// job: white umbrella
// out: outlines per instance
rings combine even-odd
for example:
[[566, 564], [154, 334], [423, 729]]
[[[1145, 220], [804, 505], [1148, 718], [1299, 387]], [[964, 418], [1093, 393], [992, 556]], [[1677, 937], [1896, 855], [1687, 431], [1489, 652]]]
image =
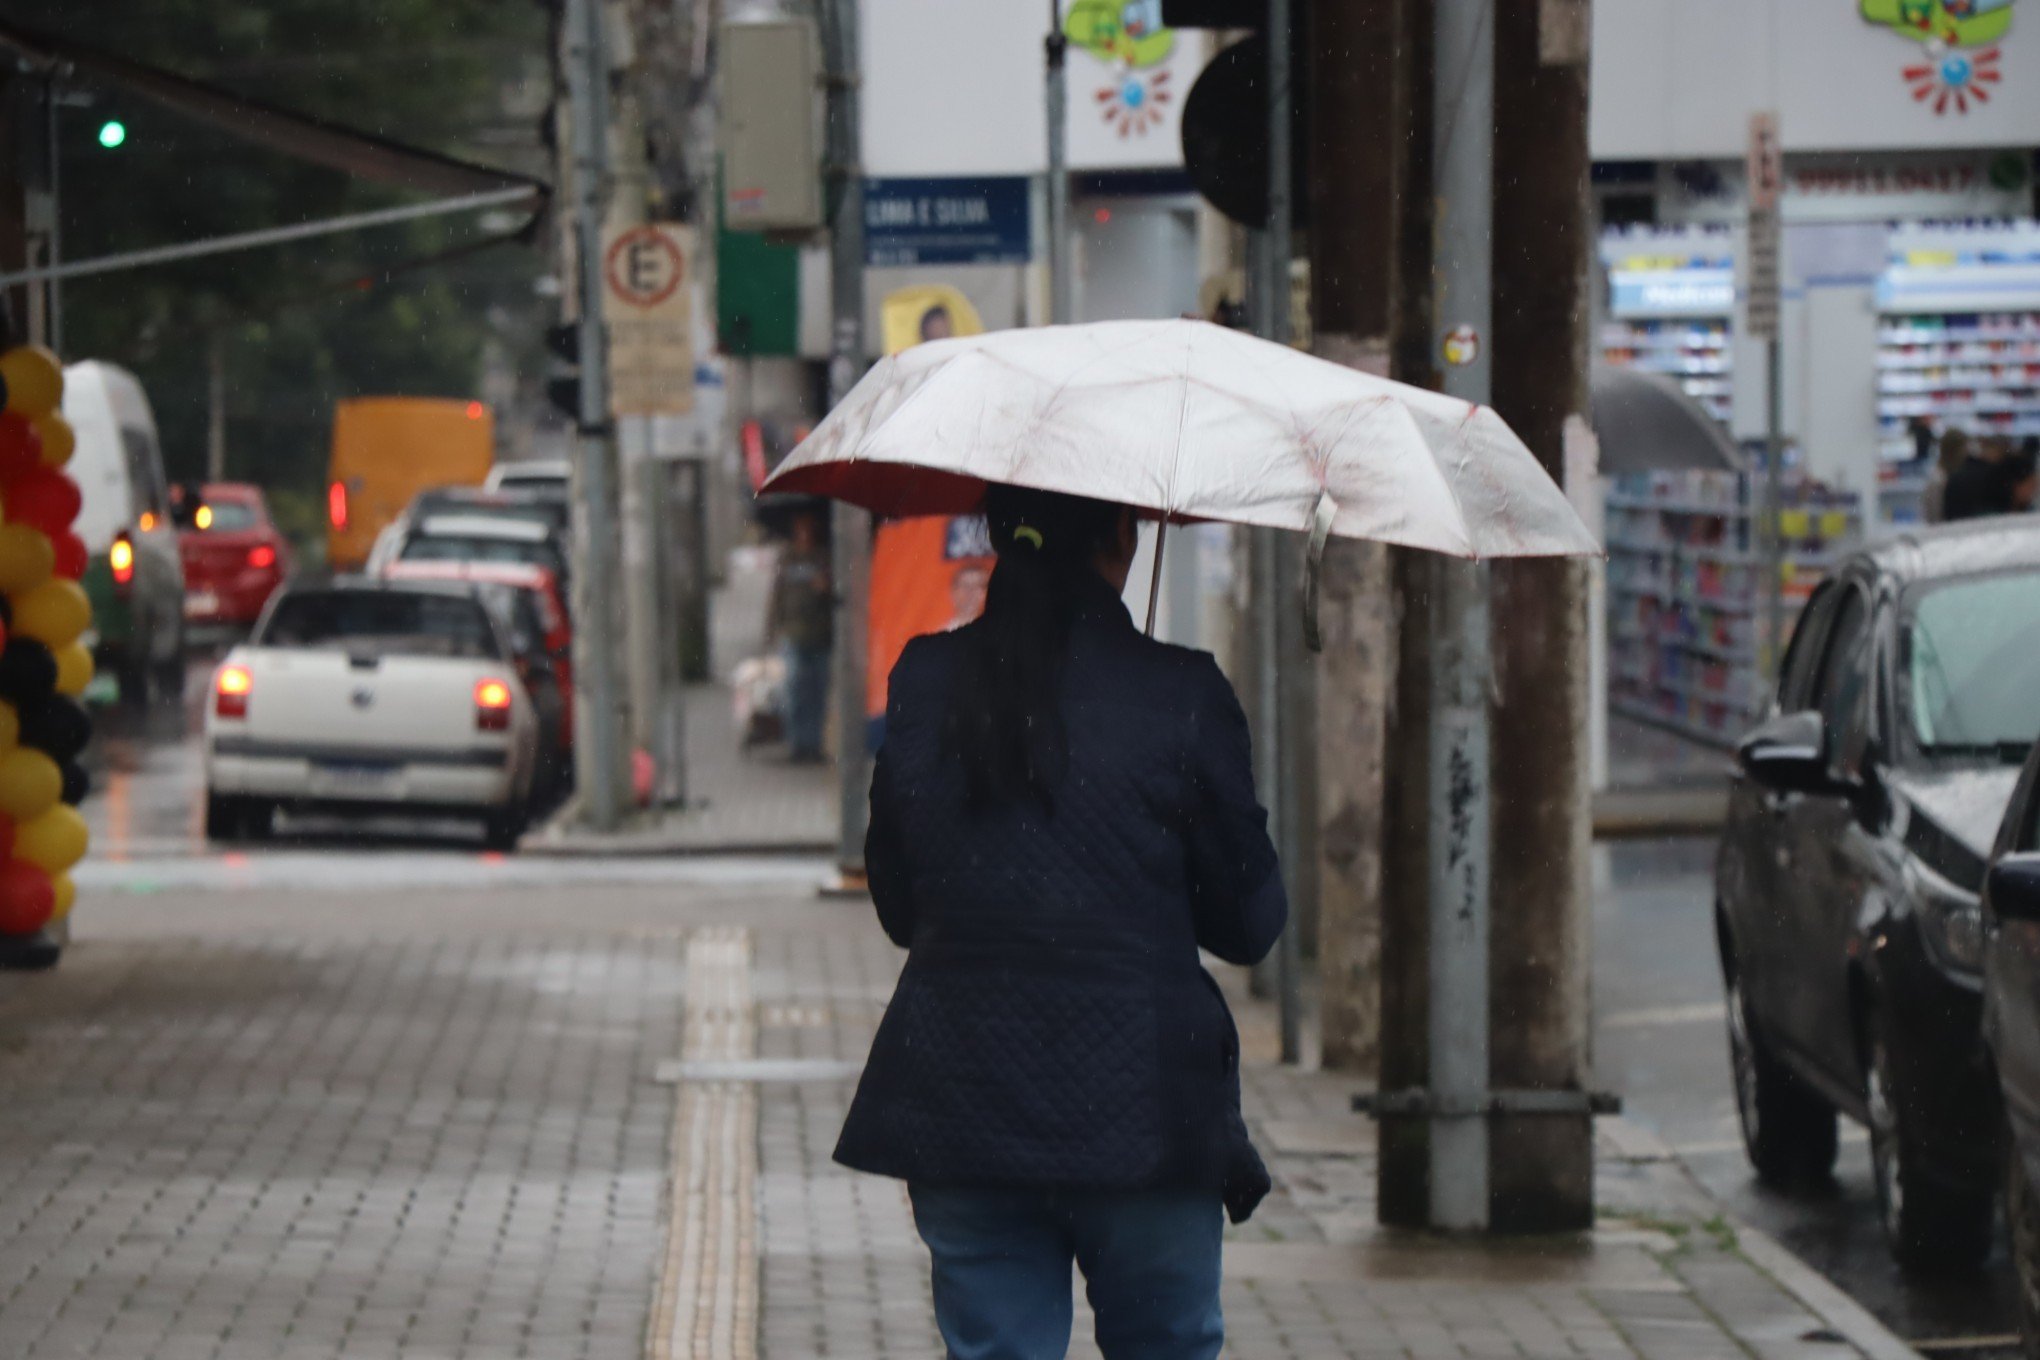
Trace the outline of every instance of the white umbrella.
[[1596, 554], [1601, 549], [1555, 483], [1494, 410], [1340, 366], [1200, 320], [1165, 320], [1017, 329], [926, 343], [880, 361], [780, 466], [762, 490], [830, 496], [888, 515], [963, 513], [976, 509], [987, 481], [1065, 492], [1137, 507], [1168, 521], [1217, 520], [1306, 532], [1369, 539], [1471, 558]]

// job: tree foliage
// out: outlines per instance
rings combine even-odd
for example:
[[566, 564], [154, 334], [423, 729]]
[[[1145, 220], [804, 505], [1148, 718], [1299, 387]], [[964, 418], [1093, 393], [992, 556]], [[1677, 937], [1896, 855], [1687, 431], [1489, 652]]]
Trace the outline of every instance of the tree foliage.
[[[383, 278], [394, 266], [485, 238], [506, 225], [473, 217], [438, 218], [68, 282], [63, 293], [66, 358], [103, 357], [135, 371], [151, 395], [172, 477], [198, 476], [205, 464], [208, 347], [217, 336], [226, 362], [228, 476], [267, 484], [287, 503], [302, 503], [321, 484], [333, 401], [353, 394], [477, 395], [486, 350], [528, 362], [538, 321], [532, 283], [544, 267], [540, 243], [512, 244]], [[10, 18], [268, 102], [416, 145], [524, 171], [545, 173], [536, 120], [547, 91], [546, 17], [539, 5], [508, 0], [8, 0]], [[286, 224], [418, 198], [273, 153], [119, 91], [83, 86], [89, 105], [66, 104], [59, 117], [63, 254], [71, 259]], [[124, 145], [102, 149], [97, 131], [111, 117], [127, 126]]]

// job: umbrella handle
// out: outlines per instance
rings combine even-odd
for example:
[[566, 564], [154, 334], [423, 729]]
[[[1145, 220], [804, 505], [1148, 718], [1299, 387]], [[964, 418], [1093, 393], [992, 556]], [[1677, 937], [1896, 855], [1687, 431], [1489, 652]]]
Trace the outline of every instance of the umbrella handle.
[[1164, 513], [1157, 522], [1149, 600], [1147, 604], [1145, 633], [1148, 637], [1153, 638], [1156, 621], [1168, 516]]
[[1338, 506], [1328, 492], [1322, 490], [1314, 508], [1306, 559], [1302, 601], [1304, 642], [1309, 651], [1316, 654], [1322, 651], [1322, 639], [1319, 621], [1320, 578], [1323, 556]]

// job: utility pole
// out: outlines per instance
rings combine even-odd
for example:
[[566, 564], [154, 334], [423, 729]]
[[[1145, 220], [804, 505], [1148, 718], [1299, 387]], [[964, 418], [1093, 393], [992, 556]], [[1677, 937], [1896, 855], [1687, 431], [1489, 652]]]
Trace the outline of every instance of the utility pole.
[[[1431, 1227], [1478, 1231], [1488, 1226], [1488, 978], [1491, 802], [1488, 695], [1492, 680], [1487, 567], [1456, 559], [1436, 564], [1431, 607], [1428, 882], [1429, 952], [1429, 1213]], [[1441, 384], [1446, 393], [1480, 405], [1490, 401], [1494, 23], [1495, 0], [1435, 0], [1434, 149], [1437, 199], [1436, 344], [1449, 361]]]
[[[832, 326], [828, 380], [831, 407], [841, 402], [864, 372], [867, 351], [864, 330], [865, 223], [861, 147], [857, 0], [823, 0], [827, 125], [826, 178], [832, 190], [831, 246]], [[870, 519], [865, 511], [837, 502], [832, 521], [832, 562], [839, 611], [833, 653], [840, 811], [839, 867], [844, 886], [862, 886], [869, 783], [865, 730], [866, 619], [868, 606]]]
[[596, 830], [612, 830], [620, 823], [626, 766], [615, 648], [617, 503], [615, 448], [609, 406], [603, 314], [602, 244], [607, 175], [608, 81], [600, 0], [565, 0], [562, 62], [569, 96], [573, 255], [578, 312], [579, 412], [575, 441], [574, 610], [582, 625], [575, 630], [577, 782], [585, 821]]
[[[1327, 542], [1319, 575], [1325, 664], [1317, 673], [1317, 745], [1337, 757], [1318, 761], [1318, 954], [1321, 1054], [1325, 1068], [1375, 1075], [1379, 1054], [1382, 971], [1382, 823], [1387, 691], [1391, 650], [1387, 550], [1380, 545], [1337, 538]], [[1321, 357], [1378, 375], [1388, 376], [1399, 241], [1398, 196], [1406, 177], [1407, 138], [1390, 134], [1410, 93], [1398, 60], [1403, 0], [1323, 0], [1312, 11], [1308, 40], [1311, 287], [1314, 349]]]
[[216, 483], [226, 481], [226, 435], [225, 362], [223, 329], [216, 324], [207, 338], [208, 396], [207, 457], [207, 479]]
[[1047, 254], [1050, 290], [1050, 320], [1054, 325], [1073, 322], [1073, 280], [1069, 266], [1070, 235], [1067, 154], [1067, 39], [1063, 29], [1060, 0], [1048, 0], [1049, 30], [1045, 42], [1046, 82], [1046, 146]]
[[[1498, 1108], [1489, 1121], [1490, 1227], [1497, 1232], [1548, 1232], [1588, 1228], [1593, 1216], [1591, 1045], [1591, 751], [1588, 737], [1590, 569], [1578, 559], [1500, 561], [1494, 568], [1493, 873], [1494, 882], [1507, 885], [1507, 909], [1493, 916], [1490, 971], [1494, 1016], [1487, 1065]], [[1587, 0], [1495, 0], [1493, 404], [1557, 482], [1564, 483], [1567, 439], [1585, 437], [1589, 369], [1590, 163], [1587, 139], [1589, 24]]]
[[[1428, 882], [1431, 601], [1437, 554], [1392, 547], [1388, 555], [1392, 642], [1382, 793], [1381, 1031], [1378, 1086], [1383, 1091], [1419, 1090], [1429, 1081]], [[1397, 169], [1394, 307], [1391, 317], [1390, 371], [1396, 379], [1432, 389], [1438, 385], [1433, 286], [1434, 6], [1437, 0], [1389, 0], [1396, 4], [1395, 79], [1401, 93], [1377, 140], [1398, 145], [1404, 151]], [[1377, 1215], [1386, 1226], [1425, 1227], [1430, 1221], [1430, 1123], [1421, 1113], [1378, 1112]]]

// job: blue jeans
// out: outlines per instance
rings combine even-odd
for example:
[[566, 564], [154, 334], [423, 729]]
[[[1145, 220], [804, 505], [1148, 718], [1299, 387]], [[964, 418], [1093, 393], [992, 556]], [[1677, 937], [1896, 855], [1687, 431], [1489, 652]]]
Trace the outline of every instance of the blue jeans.
[[790, 753], [797, 757], [817, 757], [821, 754], [830, 684], [830, 665], [831, 649], [828, 645], [810, 646], [787, 643], [782, 646], [786, 669], [786, 723]]
[[916, 1185], [909, 1187], [917, 1226], [932, 1255], [934, 1308], [950, 1360], [1059, 1360], [1067, 1354], [1072, 1326], [1072, 1262], [1081, 1268], [1096, 1321], [1096, 1341], [1106, 1360], [1212, 1360], [1224, 1342], [1219, 1292], [1222, 1216], [1220, 1198], [1210, 1191], [1072, 1192], [950, 1189]]

